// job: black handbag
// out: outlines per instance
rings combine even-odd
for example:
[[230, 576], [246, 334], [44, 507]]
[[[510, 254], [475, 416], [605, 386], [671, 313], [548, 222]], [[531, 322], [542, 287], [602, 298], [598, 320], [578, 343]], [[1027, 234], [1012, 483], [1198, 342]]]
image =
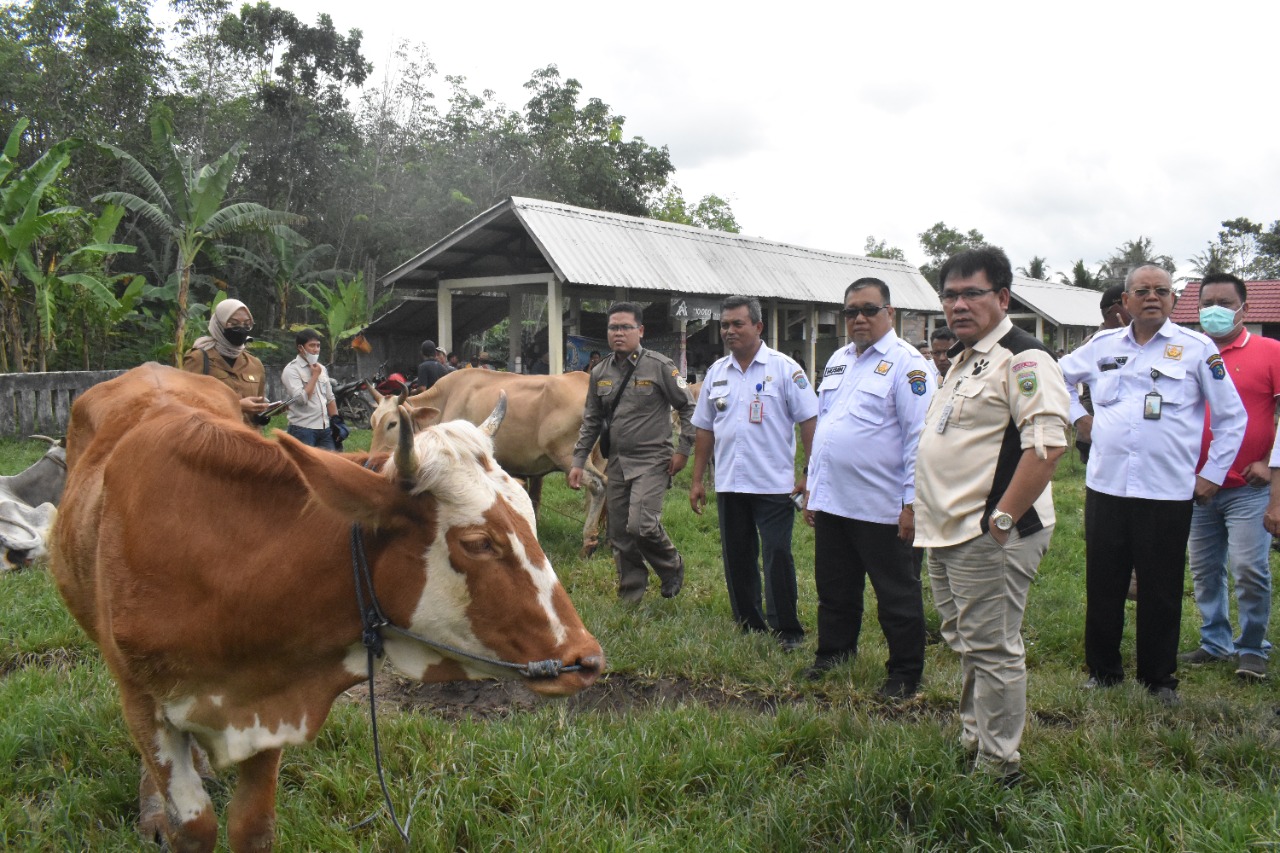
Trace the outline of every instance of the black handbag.
[[611, 402], [608, 412], [604, 417], [599, 439], [600, 450], [603, 457], [607, 460], [610, 455], [611, 444], [610, 435], [611, 423], [623, 393], [628, 384], [639, 359], [631, 362], [626, 373], [621, 382], [621, 386]]

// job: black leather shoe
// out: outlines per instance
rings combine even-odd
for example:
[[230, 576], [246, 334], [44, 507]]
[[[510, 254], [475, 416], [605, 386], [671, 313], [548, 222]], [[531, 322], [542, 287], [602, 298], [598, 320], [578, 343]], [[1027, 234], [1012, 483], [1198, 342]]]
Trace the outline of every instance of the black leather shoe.
[[805, 671], [804, 676], [807, 680], [822, 680], [829, 671], [847, 660], [852, 660], [855, 654], [838, 654], [834, 655], [817, 656], [814, 665]]
[[918, 683], [911, 683], [898, 679], [889, 678], [876, 692], [876, 696], [882, 700], [895, 701], [902, 701], [915, 695], [918, 691]]

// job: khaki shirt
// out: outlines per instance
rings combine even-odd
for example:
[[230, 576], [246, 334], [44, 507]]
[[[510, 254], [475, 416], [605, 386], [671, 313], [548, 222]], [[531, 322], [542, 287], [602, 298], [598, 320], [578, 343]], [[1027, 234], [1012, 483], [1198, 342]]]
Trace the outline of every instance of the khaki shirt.
[[[627, 358], [636, 366], [614, 414], [610, 431], [611, 450], [610, 461], [617, 460], [624, 477], [629, 479], [660, 463], [666, 465], [673, 453], [671, 409], [679, 414], [680, 434], [677, 452], [687, 456], [692, 452], [694, 429], [690, 421], [694, 408], [686, 383], [672, 361], [662, 354], [640, 347]], [[573, 463], [575, 467], [584, 467], [590, 451], [600, 434], [603, 424], [628, 368], [627, 364], [612, 356], [601, 361], [591, 372], [580, 435], [574, 451]]]
[[[235, 392], [238, 398], [261, 397], [265, 394], [266, 380], [264, 367], [259, 358], [243, 350], [233, 365], [229, 366], [225, 358], [216, 349], [204, 350], [192, 348], [184, 355], [183, 370], [190, 373], [209, 375], [225, 384]], [[251, 415], [243, 414], [246, 423], [252, 425]]]
[[[1069, 395], [1061, 371], [1051, 352], [1034, 336], [1014, 327], [1007, 317], [996, 328], [970, 348], [953, 348], [952, 363], [944, 384], [934, 396], [926, 415], [916, 461], [916, 547], [944, 547], [968, 542], [987, 531], [988, 518], [1009, 485], [1024, 450], [1034, 447], [1039, 455], [1051, 448], [1067, 446]], [[1054, 524], [1055, 518], [1050, 484], [1016, 524], [1024, 537]]]

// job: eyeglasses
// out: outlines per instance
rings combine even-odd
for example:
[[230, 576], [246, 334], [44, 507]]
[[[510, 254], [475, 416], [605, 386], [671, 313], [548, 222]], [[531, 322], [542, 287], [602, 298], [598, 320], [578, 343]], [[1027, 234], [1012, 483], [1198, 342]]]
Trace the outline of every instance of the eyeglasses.
[[954, 304], [958, 299], [963, 299], [967, 302], [973, 301], [987, 294], [994, 292], [994, 289], [984, 289], [971, 288], [958, 291], [942, 291], [941, 296], [941, 302], [948, 304]]
[[611, 332], [628, 332], [636, 330], [640, 327], [630, 324], [613, 324], [607, 326], [607, 330]]
[[248, 324], [243, 325], [235, 324], [228, 324], [225, 328], [228, 330], [238, 330], [248, 332], [254, 328], [253, 324]]
[[841, 315], [847, 319], [851, 319], [856, 317], [860, 314], [865, 317], [870, 318], [875, 316], [888, 306], [883, 305], [879, 306], [847, 307], [841, 310]]
[[1159, 287], [1155, 288], [1143, 288], [1134, 290], [1129, 293], [1134, 296], [1140, 299], [1144, 299], [1148, 296], [1153, 293], [1160, 298], [1167, 298], [1173, 294], [1172, 288], [1164, 287]]

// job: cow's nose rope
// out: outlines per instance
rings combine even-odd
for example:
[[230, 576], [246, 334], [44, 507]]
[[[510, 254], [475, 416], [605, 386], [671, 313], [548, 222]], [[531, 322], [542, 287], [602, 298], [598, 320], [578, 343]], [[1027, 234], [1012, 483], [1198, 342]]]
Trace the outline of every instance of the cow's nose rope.
[[[351, 526], [350, 543], [357, 601], [362, 621], [362, 642], [366, 649], [368, 686], [375, 764], [384, 799], [393, 824], [408, 847], [412, 844], [408, 831], [411, 815], [401, 826], [392, 802], [383, 771], [377, 725], [375, 683], [375, 660], [384, 654], [383, 629], [389, 630], [415, 640], [452, 658], [465, 658], [488, 665], [513, 670], [527, 678], [553, 678], [562, 673], [582, 670], [582, 665], [565, 666], [560, 660], [554, 659], [517, 664], [480, 656], [427, 638], [391, 623], [384, 614], [376, 595], [363, 542], [362, 529], [358, 523]], [[374, 817], [369, 817], [350, 828], [355, 829], [368, 824]]]

